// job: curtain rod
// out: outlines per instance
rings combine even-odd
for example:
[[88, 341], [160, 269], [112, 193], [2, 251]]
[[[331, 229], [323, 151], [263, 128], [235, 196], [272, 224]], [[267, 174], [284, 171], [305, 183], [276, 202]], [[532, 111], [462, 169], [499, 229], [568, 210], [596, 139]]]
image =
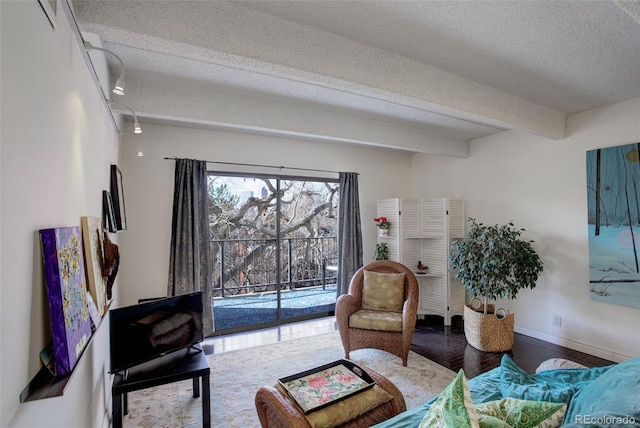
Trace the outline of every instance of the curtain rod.
[[[316, 172], [334, 173], [339, 174], [339, 171], [326, 170], [318, 169], [300, 168], [283, 166], [278, 166], [258, 164], [240, 163], [229, 162], [217, 161], [210, 161], [206, 160], [205, 163], [211, 163], [227, 165], [244, 166], [258, 167], [280, 169], [285, 169], [305, 171]], [[178, 158], [174, 157], [165, 157], [164, 160], [178, 160]]]

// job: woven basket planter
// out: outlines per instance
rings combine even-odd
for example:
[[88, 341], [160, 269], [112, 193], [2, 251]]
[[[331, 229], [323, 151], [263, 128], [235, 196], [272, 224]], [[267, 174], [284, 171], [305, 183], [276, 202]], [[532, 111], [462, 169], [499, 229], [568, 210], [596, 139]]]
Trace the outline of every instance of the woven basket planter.
[[471, 305], [464, 306], [464, 328], [466, 339], [470, 345], [479, 350], [489, 352], [498, 352], [510, 350], [513, 346], [514, 340], [514, 313], [501, 309], [494, 311], [493, 305], [488, 305], [488, 311], [495, 313], [483, 314], [483, 307], [474, 309]]

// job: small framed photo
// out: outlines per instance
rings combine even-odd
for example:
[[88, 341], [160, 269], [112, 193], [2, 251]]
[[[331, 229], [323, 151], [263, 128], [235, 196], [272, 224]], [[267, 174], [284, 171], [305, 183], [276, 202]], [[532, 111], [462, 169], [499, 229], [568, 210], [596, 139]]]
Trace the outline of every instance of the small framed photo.
[[111, 176], [110, 189], [112, 198], [115, 217], [116, 230], [119, 231], [126, 230], [127, 226], [125, 204], [123, 187], [122, 174], [117, 165], [111, 165]]
[[107, 191], [103, 191], [103, 225], [108, 231], [113, 233], [118, 231], [117, 230], [115, 219], [114, 208], [112, 199], [111, 194]]

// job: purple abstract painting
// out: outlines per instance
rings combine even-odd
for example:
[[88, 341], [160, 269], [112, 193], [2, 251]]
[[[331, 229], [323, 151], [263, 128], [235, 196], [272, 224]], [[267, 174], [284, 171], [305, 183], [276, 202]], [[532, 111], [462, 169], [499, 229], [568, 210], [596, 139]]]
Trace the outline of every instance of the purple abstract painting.
[[80, 227], [68, 227], [40, 230], [41, 245], [42, 249], [44, 272], [50, 315], [55, 369], [58, 376], [68, 374], [74, 367], [91, 336], [91, 326], [86, 297], [86, 280], [85, 276]]

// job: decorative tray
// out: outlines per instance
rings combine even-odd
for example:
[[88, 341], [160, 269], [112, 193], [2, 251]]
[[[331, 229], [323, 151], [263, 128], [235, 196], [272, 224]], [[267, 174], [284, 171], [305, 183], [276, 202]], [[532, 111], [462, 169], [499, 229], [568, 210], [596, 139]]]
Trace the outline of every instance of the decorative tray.
[[376, 383], [366, 372], [354, 363], [348, 360], [341, 359], [331, 363], [308, 370], [294, 375], [278, 379], [279, 383], [296, 404], [300, 407], [304, 414], [308, 414], [373, 387]]

